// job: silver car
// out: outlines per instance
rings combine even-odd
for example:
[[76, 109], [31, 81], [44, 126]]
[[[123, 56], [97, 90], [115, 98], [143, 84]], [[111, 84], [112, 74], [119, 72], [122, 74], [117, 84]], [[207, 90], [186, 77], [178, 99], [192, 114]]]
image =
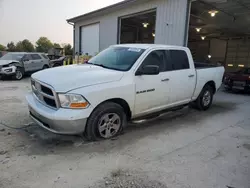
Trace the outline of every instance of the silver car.
[[16, 80], [21, 80], [26, 73], [39, 71], [40, 70], [50, 68], [50, 61], [48, 57], [43, 53], [37, 53], [17, 52], [9, 52], [0, 58], [0, 76], [13, 76]]

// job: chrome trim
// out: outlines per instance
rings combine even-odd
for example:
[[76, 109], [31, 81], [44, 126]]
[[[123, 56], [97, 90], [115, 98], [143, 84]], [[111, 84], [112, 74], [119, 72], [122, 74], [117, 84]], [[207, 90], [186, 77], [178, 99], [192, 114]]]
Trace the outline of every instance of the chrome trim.
[[[57, 109], [60, 108], [59, 101], [57, 94], [52, 86], [49, 85], [40, 81], [36, 80], [32, 78], [31, 79], [31, 85], [33, 93], [36, 99], [40, 102], [48, 107], [53, 109]], [[55, 101], [56, 107], [51, 106], [46, 103], [43, 98], [44, 97], [51, 99]], [[47, 94], [43, 92], [42, 93], [41, 86], [49, 88], [52, 91], [53, 95], [54, 96], [50, 95]]]

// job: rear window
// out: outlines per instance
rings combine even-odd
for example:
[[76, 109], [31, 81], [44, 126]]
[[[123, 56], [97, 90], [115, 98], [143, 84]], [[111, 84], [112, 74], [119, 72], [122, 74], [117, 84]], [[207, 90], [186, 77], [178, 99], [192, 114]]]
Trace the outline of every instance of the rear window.
[[169, 71], [174, 70], [178, 70], [189, 69], [190, 67], [188, 57], [185, 51], [181, 50], [168, 50], [167, 52], [168, 60], [167, 64], [168, 64], [167, 68]]

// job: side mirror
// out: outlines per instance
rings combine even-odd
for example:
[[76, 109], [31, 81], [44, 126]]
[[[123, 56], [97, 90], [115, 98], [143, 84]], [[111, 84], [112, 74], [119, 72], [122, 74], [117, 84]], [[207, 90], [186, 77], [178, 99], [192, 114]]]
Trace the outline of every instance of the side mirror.
[[141, 68], [141, 69], [137, 71], [135, 75], [137, 76], [142, 75], [158, 75], [160, 73], [159, 66], [155, 65], [147, 65]]

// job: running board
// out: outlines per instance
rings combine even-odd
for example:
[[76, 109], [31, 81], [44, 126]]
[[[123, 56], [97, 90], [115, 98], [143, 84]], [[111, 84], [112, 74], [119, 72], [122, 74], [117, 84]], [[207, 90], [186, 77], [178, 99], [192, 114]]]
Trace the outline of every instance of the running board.
[[189, 103], [184, 105], [183, 105], [170, 108], [162, 110], [158, 112], [153, 113], [145, 115], [132, 119], [131, 122], [145, 120], [153, 119], [163, 114], [168, 112], [172, 112], [180, 110], [189, 105]]

